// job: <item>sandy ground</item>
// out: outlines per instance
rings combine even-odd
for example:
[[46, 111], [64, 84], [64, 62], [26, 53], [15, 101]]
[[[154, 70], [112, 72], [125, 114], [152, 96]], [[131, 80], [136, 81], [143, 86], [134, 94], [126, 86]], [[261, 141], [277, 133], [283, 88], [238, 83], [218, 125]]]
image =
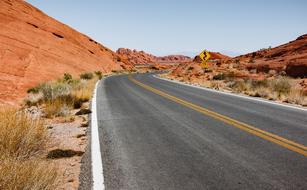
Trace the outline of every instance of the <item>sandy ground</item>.
[[[48, 130], [50, 133], [51, 142], [48, 146], [48, 150], [61, 149], [65, 150], [70, 149], [76, 151], [80, 151], [84, 152], [87, 145], [87, 138], [86, 134], [88, 125], [88, 116], [72, 116], [69, 118], [58, 118], [54, 120], [48, 120]], [[55, 190], [72, 190], [78, 189], [79, 185], [79, 177], [81, 164], [81, 160], [82, 156], [74, 156], [69, 158], [61, 158], [52, 160], [58, 169], [59, 175], [58, 182], [58, 188]]]

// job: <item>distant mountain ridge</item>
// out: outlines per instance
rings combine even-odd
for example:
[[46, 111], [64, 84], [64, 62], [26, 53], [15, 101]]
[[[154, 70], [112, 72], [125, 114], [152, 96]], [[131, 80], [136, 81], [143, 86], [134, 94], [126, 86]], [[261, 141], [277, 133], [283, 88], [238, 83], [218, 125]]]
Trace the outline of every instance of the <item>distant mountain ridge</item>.
[[165, 62], [174, 62], [178, 63], [191, 61], [192, 60], [190, 57], [182, 55], [175, 55], [161, 56], [161, 57], [150, 54], [143, 51], [132, 50], [127, 48], [119, 48], [116, 52], [122, 59], [123, 62], [127, 61], [135, 65], [142, 64], [146, 64], [155, 63], [160, 62], [158, 63]]

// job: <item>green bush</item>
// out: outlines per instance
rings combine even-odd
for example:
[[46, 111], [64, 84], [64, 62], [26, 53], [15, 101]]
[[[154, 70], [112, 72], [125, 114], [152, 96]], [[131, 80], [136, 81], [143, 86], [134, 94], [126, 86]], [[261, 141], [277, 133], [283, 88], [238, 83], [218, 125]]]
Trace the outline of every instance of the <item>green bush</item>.
[[68, 73], [64, 73], [64, 78], [63, 76], [64, 81], [71, 81], [72, 79], [72, 75]]
[[193, 70], [193, 67], [191, 66], [189, 66], [187, 70], [189, 71]]
[[27, 91], [27, 93], [28, 93], [31, 94], [29, 93], [35, 94], [39, 93], [39, 88], [37, 87], [31, 87], [33, 88], [29, 88]]
[[82, 73], [80, 76], [80, 78], [86, 80], [90, 80], [94, 77], [93, 73], [88, 72], [86, 73]]
[[213, 75], [213, 80], [225, 80], [226, 77], [224, 73], [220, 73], [218, 74], [214, 76]]
[[102, 78], [102, 72], [100, 71], [95, 71], [95, 75], [100, 79]]

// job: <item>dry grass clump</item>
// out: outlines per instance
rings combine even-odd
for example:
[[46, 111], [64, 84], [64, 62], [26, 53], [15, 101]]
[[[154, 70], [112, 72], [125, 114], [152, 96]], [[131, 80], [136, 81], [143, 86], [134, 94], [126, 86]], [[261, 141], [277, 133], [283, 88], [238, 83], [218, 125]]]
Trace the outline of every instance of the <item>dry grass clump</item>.
[[270, 85], [273, 91], [278, 93], [279, 96], [285, 94], [285, 95], [290, 94], [288, 93], [292, 90], [290, 80], [288, 78], [284, 77], [281, 77], [274, 80], [271, 80], [271, 84]]
[[70, 111], [74, 106], [75, 102], [74, 98], [71, 96], [67, 96], [65, 97], [60, 97], [54, 100], [49, 100], [45, 102], [44, 112], [45, 112], [47, 118], [51, 118], [54, 116], [58, 117], [61, 116], [65, 116], [69, 115]]
[[22, 111], [18, 111], [13, 109], [6, 109], [2, 108], [0, 111], [0, 154], [1, 152], [0, 158], [14, 157], [23, 158], [28, 158], [40, 154], [43, 149], [44, 151], [44, 147], [47, 137], [47, 132], [42, 121], [37, 118], [31, 118], [31, 116], [26, 113]]
[[98, 80], [88, 80], [90, 81], [85, 81], [81, 82], [81, 84], [77, 87], [73, 89], [72, 94], [73, 95], [78, 99], [84, 100], [85, 101], [89, 101], [89, 100], [92, 96], [93, 91], [95, 87], [96, 81]]
[[0, 110], [0, 163], [0, 189], [11, 190], [17, 190], [21, 189], [26, 190], [38, 190], [42, 189], [45, 190], [54, 189], [55, 183], [57, 176], [56, 168], [48, 162], [44, 161], [42, 158], [48, 138], [47, 131], [42, 121], [38, 118], [34, 118], [23, 111], [19, 111], [14, 109], [2, 108]]
[[27, 160], [9, 159], [1, 160], [0, 171], [0, 189], [7, 190], [51, 190], [55, 189], [56, 184], [55, 182], [57, 178], [57, 172], [55, 167], [51, 164], [46, 161], [40, 159], [34, 158], [36, 159]]
[[299, 89], [294, 89], [290, 91], [287, 97], [286, 101], [290, 103], [298, 104], [300, 105], [307, 106], [307, 94], [301, 90]]

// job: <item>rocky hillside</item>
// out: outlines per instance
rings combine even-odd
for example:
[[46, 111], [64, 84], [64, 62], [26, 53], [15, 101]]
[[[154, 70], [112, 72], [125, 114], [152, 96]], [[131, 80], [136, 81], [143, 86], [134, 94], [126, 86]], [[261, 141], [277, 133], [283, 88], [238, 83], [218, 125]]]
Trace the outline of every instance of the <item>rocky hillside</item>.
[[175, 63], [186, 62], [191, 61], [191, 58], [187, 56], [179, 55], [172, 55], [160, 57], [155, 56], [151, 54], [147, 53], [143, 51], [132, 50], [125, 48], [119, 48], [116, 53], [121, 56], [123, 62], [130, 62], [135, 65], [140, 64], [145, 64], [158, 63], [156, 62], [163, 63], [163, 62], [168, 63], [170, 62]]
[[246, 65], [247, 69], [250, 70], [256, 69], [257, 72], [261, 72], [266, 73], [270, 71], [282, 72], [286, 72], [287, 75], [293, 77], [307, 77], [307, 34], [306, 34], [299, 37], [295, 40], [289, 42], [280, 46], [273, 48], [264, 49], [234, 58], [232, 62], [239, 62], [242, 64]]
[[89, 37], [84, 35], [48, 16], [36, 8], [24, 1], [20, 0], [1, 0], [0, 3], [0, 103], [6, 103], [15, 104], [20, 101], [25, 94], [27, 89], [41, 82], [54, 79], [66, 72], [76, 75], [86, 71], [94, 71], [99, 70], [105, 73], [114, 70], [121, 70], [129, 66], [120, 62], [118, 55]]

